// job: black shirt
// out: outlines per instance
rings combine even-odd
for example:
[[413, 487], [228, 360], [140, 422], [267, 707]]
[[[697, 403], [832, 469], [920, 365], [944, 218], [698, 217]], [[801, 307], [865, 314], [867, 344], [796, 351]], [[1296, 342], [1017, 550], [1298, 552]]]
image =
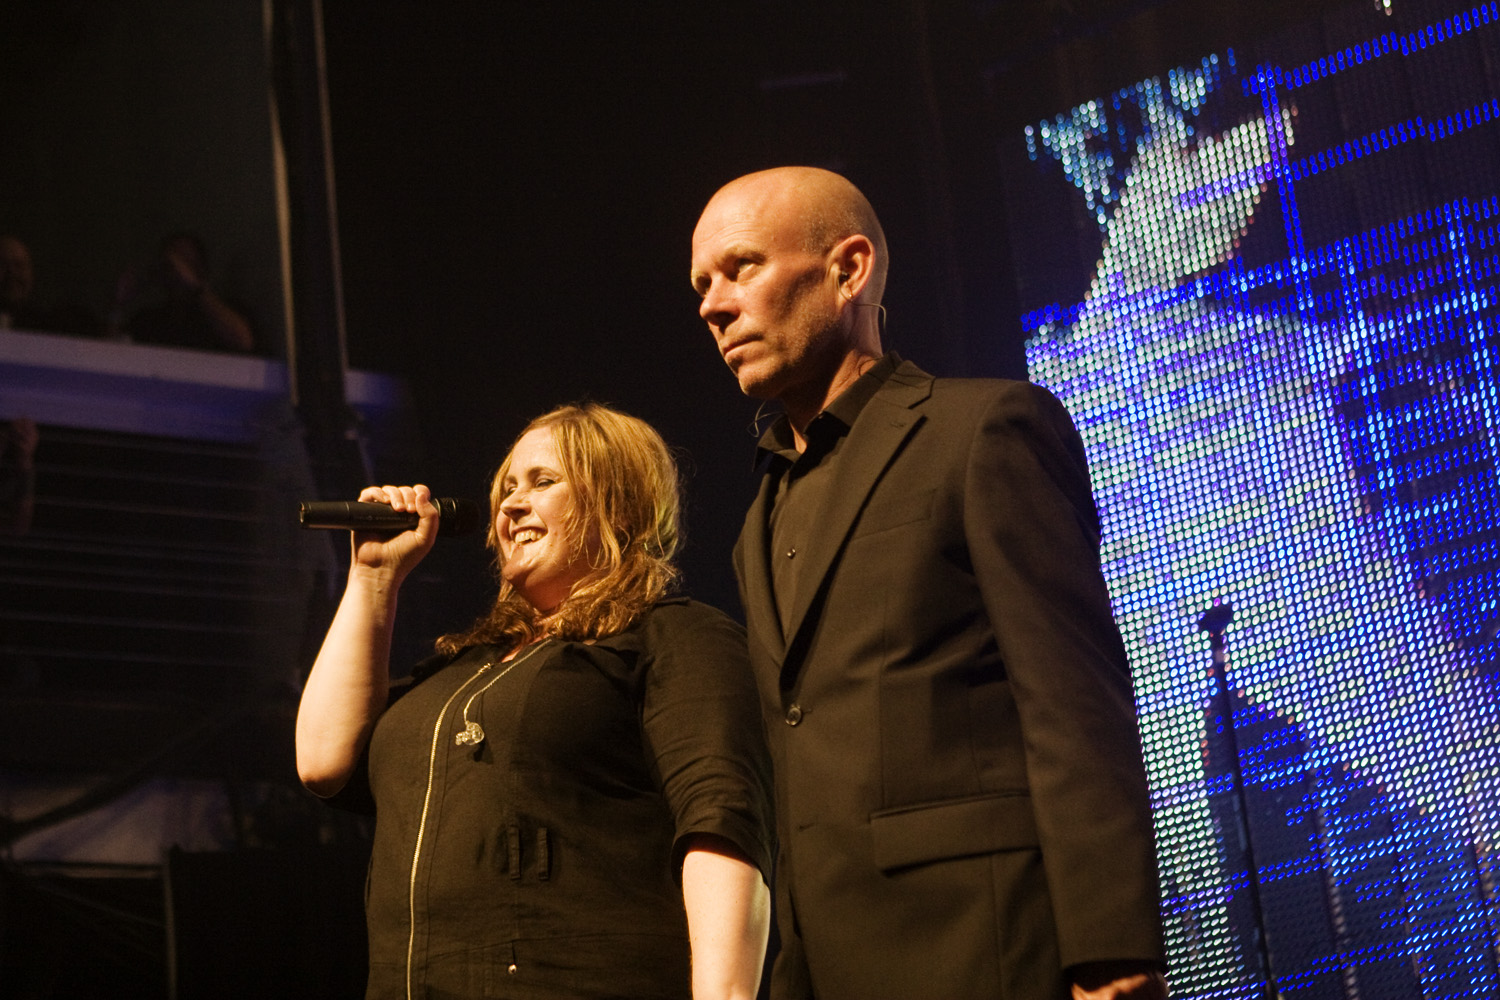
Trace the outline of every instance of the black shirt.
[[798, 454], [789, 420], [783, 415], [764, 432], [757, 447], [757, 461], [768, 461], [767, 474], [775, 477], [775, 495], [769, 516], [770, 566], [775, 599], [784, 637], [790, 625], [788, 617], [796, 603], [800, 564], [797, 557], [817, 528], [814, 520], [837, 479], [839, 456], [850, 429], [861, 412], [902, 360], [893, 352], [884, 355], [810, 422], [805, 432], [806, 450]]
[[[367, 889], [371, 999], [406, 997], [409, 962], [413, 995], [539, 998], [687, 998], [691, 992], [687, 932], [678, 872], [688, 839], [698, 833], [729, 839], [767, 874], [771, 863], [769, 769], [742, 628], [708, 606], [679, 599], [661, 602], [628, 631], [593, 643], [549, 641], [502, 663], [503, 649], [475, 646], [403, 691], [377, 723], [368, 751], [368, 776], [378, 815]], [[456, 740], [473, 722], [478, 739]]]

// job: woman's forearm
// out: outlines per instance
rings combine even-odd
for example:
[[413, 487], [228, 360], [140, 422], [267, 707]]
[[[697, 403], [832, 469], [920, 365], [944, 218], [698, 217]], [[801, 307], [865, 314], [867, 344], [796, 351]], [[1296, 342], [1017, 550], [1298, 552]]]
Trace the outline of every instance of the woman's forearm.
[[769, 924], [769, 893], [759, 870], [731, 844], [717, 837], [697, 837], [683, 859], [682, 882], [692, 956], [692, 989], [694, 1000], [752, 1000], [756, 995], [765, 954]]

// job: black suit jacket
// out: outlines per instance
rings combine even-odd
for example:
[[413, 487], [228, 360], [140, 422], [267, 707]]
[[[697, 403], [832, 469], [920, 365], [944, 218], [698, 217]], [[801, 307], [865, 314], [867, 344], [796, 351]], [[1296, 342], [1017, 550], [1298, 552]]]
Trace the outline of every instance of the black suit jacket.
[[1002, 997], [1023, 1000], [1067, 996], [1066, 966], [1104, 959], [1164, 959], [1150, 811], [1128, 668], [1098, 558], [1099, 528], [1081, 442], [1061, 403], [1044, 390], [1025, 382], [936, 379], [904, 362], [863, 409], [842, 449], [838, 479], [815, 520], [814, 540], [799, 553], [803, 583], [784, 636], [771, 590], [767, 526], [774, 481], [765, 476], [736, 548], [735, 560], [775, 768], [780, 846], [776, 899], [782, 950], [772, 980], [773, 996], [833, 999]]

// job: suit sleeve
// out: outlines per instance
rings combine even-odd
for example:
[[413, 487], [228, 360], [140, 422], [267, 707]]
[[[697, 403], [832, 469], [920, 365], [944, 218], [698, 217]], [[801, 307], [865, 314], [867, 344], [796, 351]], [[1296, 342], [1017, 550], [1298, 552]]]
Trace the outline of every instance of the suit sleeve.
[[1163, 958], [1159, 892], [1150, 807], [1128, 664], [1099, 562], [1099, 526], [1081, 441], [1063, 406], [1040, 386], [1007, 382], [988, 407], [972, 441], [965, 482], [965, 532], [975, 573], [1017, 707], [1036, 824], [1065, 967], [1092, 961]]

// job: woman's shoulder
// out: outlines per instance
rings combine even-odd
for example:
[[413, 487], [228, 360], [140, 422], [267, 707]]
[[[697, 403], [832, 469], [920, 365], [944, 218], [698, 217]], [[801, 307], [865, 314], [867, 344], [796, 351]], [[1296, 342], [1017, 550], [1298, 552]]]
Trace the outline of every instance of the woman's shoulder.
[[741, 625], [720, 609], [683, 595], [678, 595], [659, 600], [646, 609], [628, 629], [618, 635], [599, 640], [599, 644], [623, 650], [632, 649], [644, 653], [660, 654], [666, 649], [678, 650], [694, 647], [744, 648], [745, 632]]
[[717, 691], [735, 697], [748, 696], [748, 704], [755, 705], [753, 682], [751, 678], [746, 632], [742, 625], [718, 608], [686, 597], [677, 597], [654, 604], [631, 631], [631, 640], [640, 665], [645, 668], [658, 690], [665, 692]]
[[744, 629], [740, 624], [722, 610], [684, 595], [677, 595], [659, 600], [644, 612], [637, 626], [652, 629], [691, 630], [701, 629], [716, 630], [726, 630], [743, 635]]

